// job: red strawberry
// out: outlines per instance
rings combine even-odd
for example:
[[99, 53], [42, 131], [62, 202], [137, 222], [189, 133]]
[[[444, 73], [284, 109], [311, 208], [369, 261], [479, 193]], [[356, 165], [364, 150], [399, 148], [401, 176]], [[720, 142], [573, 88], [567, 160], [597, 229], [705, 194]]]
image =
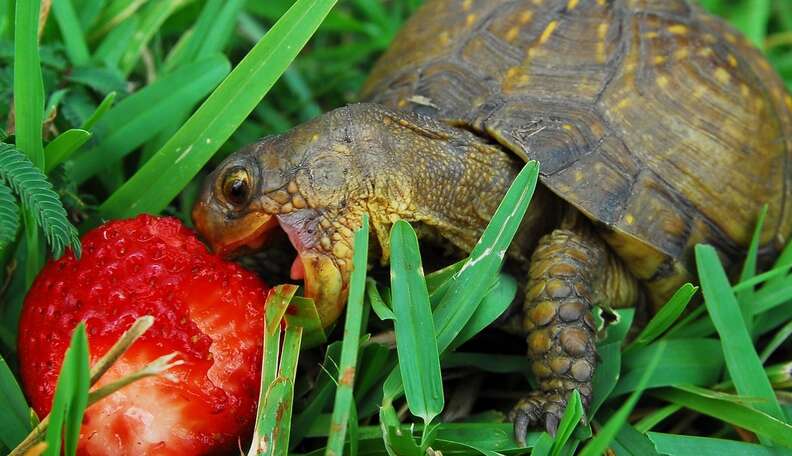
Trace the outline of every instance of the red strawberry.
[[139, 316], [153, 315], [156, 322], [100, 380], [101, 385], [123, 376], [168, 353], [176, 351], [185, 363], [168, 371], [165, 375], [141, 380], [88, 407], [82, 427], [78, 453], [86, 455], [126, 455], [137, 454], [180, 455], [214, 454], [231, 451], [250, 433], [255, 416], [262, 351], [263, 309], [267, 288], [253, 273], [211, 254], [177, 219], [142, 215], [134, 219], [109, 222], [83, 236], [83, 257], [77, 261], [70, 252], [57, 261], [50, 261], [36, 279], [26, 299], [20, 323], [19, 352], [23, 384], [34, 410], [42, 417], [49, 412], [60, 366], [73, 329], [81, 321], [86, 321], [92, 366]]

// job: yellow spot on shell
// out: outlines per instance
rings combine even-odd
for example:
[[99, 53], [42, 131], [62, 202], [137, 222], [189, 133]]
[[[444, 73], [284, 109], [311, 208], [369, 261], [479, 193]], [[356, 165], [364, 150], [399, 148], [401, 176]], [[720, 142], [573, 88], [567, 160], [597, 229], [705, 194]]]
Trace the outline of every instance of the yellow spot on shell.
[[558, 24], [558, 20], [551, 20], [546, 27], [542, 33], [539, 39], [539, 44], [545, 43], [550, 37]]
[[599, 25], [597, 31], [598, 38], [598, 42], [596, 48], [596, 57], [598, 63], [604, 63], [606, 59], [605, 50], [606, 42], [606, 38], [609, 26], [608, 22], [604, 22]]
[[688, 58], [689, 54], [689, 49], [685, 47], [679, 49], [675, 51], [674, 56], [676, 59], [681, 60]]
[[741, 83], [740, 86], [741, 95], [744, 97], [749, 97], [750, 95], [750, 91], [749, 87], [744, 83]]
[[505, 76], [506, 79], [512, 79], [516, 77], [520, 72], [521, 71], [520, 67], [511, 67], [506, 71]]
[[583, 180], [584, 175], [582, 171], [577, 170], [574, 177], [576, 182]]
[[706, 86], [702, 85], [698, 85], [696, 86], [695, 86], [693, 94], [694, 98], [700, 98], [707, 94], [708, 90]]
[[688, 31], [688, 27], [682, 24], [676, 24], [668, 27], [667, 29], [669, 33], [677, 35], [683, 35], [687, 33]]
[[578, 5], [578, 0], [569, 0], [567, 6], [567, 10], [571, 11], [572, 10]]
[[655, 56], [653, 60], [655, 64], [660, 65], [666, 62], [666, 57], [664, 56]]
[[605, 0], [596, 0], [597, 5], [602, 6], [606, 5], [605, 4]]
[[445, 45], [448, 44], [449, 40], [449, 32], [447, 31], [443, 31], [438, 35], [438, 39], [441, 45]]
[[630, 105], [632, 103], [631, 102], [630, 98], [624, 98], [618, 102], [617, 106], [616, 106], [618, 110], [624, 109]]
[[626, 214], [624, 218], [625, 223], [629, 225], [632, 225], [635, 221], [635, 219], [633, 215], [631, 214]]
[[466, 27], [471, 27], [475, 22], [477, 18], [476, 14], [469, 14], [466, 18]]
[[705, 48], [701, 48], [696, 54], [702, 57], [708, 57], [712, 55], [713, 54], [713, 50], [712, 49], [708, 47], [703, 47]]
[[318, 134], [314, 134], [313, 136], [312, 134], [311, 140], [312, 142], [316, 142], [319, 138], [319, 135]]
[[735, 35], [727, 32], [727, 33], [724, 34], [724, 37], [726, 41], [732, 44], [735, 44], [737, 40]]
[[784, 99], [787, 108], [792, 110], [792, 96], [788, 95], [786, 95]]
[[763, 99], [759, 98], [758, 97], [755, 101], [755, 106], [757, 111], [762, 111], [764, 108], [765, 104]]
[[647, 39], [652, 39], [658, 37], [658, 33], [655, 31], [651, 31], [643, 34], [643, 37]]
[[533, 4], [538, 6], [543, 4], [543, 0], [533, 0]]
[[527, 10], [521, 13], [519, 18], [519, 22], [524, 25], [531, 21], [533, 17], [533, 11]]
[[572, 131], [573, 129], [572, 125], [568, 124], [564, 124], [563, 123], [562, 128], [567, 131]]
[[515, 26], [512, 26], [507, 32], [505, 36], [506, 41], [508, 42], [512, 42], [518, 37], [519, 33], [519, 27]]
[[727, 55], [727, 60], [730, 66], [735, 67], [737, 67], [738, 63], [737, 60], [734, 55], [730, 54]]
[[714, 74], [715, 78], [720, 82], [724, 84], [729, 83], [731, 78], [730, 74], [723, 68], [719, 67], [715, 70]]
[[406, 106], [407, 106], [407, 100], [405, 99], [400, 99], [397, 104], [398, 107], [402, 108]]
[[703, 40], [708, 43], [711, 44], [715, 44], [717, 41], [717, 39], [713, 34], [709, 33], [705, 33], [703, 36]]
[[656, 82], [659, 87], [664, 88], [668, 86], [669, 81], [666, 75], [660, 75], [656, 78]]
[[473, 1], [474, 0], [464, 0], [462, 4], [462, 10], [466, 12], [467, 11], [471, 8]]

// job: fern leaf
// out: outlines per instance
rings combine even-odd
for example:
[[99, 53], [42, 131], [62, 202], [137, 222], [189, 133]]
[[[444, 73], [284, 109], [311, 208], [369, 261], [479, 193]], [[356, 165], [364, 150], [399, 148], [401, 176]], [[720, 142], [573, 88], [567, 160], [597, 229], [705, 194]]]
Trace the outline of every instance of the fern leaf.
[[76, 229], [68, 220], [66, 212], [57, 194], [53, 189], [51, 184], [41, 170], [34, 166], [27, 156], [10, 145], [0, 143], [0, 179], [6, 182], [21, 199], [23, 206], [34, 214], [37, 222], [44, 232], [56, 259], [61, 256], [66, 246], [71, 246], [74, 253], [79, 257], [81, 252], [78, 234]]
[[0, 250], [6, 246], [16, 238], [16, 234], [19, 224], [19, 209], [10, 188], [0, 181]]

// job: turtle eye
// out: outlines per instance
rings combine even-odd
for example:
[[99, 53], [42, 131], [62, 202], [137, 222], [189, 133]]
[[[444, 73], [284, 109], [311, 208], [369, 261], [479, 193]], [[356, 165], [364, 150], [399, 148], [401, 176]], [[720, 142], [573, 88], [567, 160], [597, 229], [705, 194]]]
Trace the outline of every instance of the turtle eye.
[[222, 184], [222, 190], [224, 198], [233, 205], [240, 206], [247, 202], [251, 194], [251, 179], [250, 175], [246, 169], [241, 167], [233, 167], [224, 176]]

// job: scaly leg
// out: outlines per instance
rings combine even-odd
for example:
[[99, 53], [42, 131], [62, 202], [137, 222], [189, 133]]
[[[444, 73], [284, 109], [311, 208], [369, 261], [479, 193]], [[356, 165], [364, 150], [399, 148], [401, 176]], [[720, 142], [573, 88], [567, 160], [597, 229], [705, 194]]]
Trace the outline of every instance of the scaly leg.
[[596, 362], [595, 336], [596, 330], [592, 315], [592, 306], [605, 298], [620, 306], [625, 304], [613, 301], [636, 300], [637, 284], [618, 259], [610, 253], [603, 241], [586, 229], [557, 229], [542, 238], [532, 256], [524, 305], [523, 327], [528, 333], [528, 355], [532, 362], [532, 370], [539, 383], [539, 389], [517, 403], [510, 416], [515, 424], [515, 434], [518, 441], [524, 442], [528, 426], [543, 425], [554, 435], [570, 394], [576, 388], [586, 409], [592, 398], [592, 379]]

